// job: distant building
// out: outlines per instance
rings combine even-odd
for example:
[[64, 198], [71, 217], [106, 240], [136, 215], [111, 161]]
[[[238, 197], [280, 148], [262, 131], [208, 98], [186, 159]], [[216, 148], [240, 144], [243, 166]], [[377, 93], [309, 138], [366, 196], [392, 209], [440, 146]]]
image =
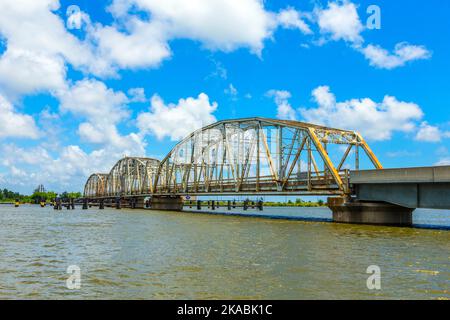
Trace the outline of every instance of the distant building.
[[33, 191], [36, 193], [45, 193], [46, 191], [45, 187], [43, 187], [45, 186], [41, 184]]

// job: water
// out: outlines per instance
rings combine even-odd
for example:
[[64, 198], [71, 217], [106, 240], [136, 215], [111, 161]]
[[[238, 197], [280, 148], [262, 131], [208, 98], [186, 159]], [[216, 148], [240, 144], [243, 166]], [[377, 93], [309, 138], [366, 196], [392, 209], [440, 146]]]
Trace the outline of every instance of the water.
[[[0, 299], [265, 299], [450, 299], [450, 231], [445, 229], [403, 228], [337, 224], [318, 221], [300, 221], [229, 216], [122, 209], [54, 211], [51, 207], [23, 206], [17, 208], [1, 204], [0, 209]], [[314, 217], [329, 219], [330, 214], [327, 208], [265, 208], [263, 213], [270, 215]], [[450, 211], [417, 210], [414, 217], [416, 223], [450, 227]], [[378, 265], [381, 269], [381, 290], [369, 290], [366, 285], [367, 275], [366, 270], [369, 265]], [[81, 289], [69, 290], [66, 286], [68, 265], [78, 265], [81, 269]]]

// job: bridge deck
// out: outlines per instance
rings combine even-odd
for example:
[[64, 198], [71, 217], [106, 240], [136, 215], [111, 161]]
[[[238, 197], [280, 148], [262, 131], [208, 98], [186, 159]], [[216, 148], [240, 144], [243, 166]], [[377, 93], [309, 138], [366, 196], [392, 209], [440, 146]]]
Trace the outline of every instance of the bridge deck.
[[434, 167], [424, 167], [402, 168], [371, 170], [350, 171], [350, 183], [355, 184], [378, 183], [429, 183], [450, 182], [450, 166], [436, 166]]
[[354, 193], [359, 200], [368, 201], [382, 201], [399, 205], [410, 208], [421, 208], [450, 209], [450, 166], [438, 166], [436, 167], [404, 168], [393, 169], [371, 170], [352, 171], [350, 174], [350, 182], [353, 186]]

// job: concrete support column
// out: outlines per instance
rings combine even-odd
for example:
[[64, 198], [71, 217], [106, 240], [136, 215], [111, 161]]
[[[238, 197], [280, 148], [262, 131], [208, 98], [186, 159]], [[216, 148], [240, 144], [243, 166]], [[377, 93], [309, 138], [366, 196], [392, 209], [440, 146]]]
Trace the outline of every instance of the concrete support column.
[[332, 210], [334, 222], [346, 223], [363, 224], [385, 225], [394, 226], [412, 226], [412, 213], [415, 209], [405, 207], [383, 202], [375, 202], [345, 201], [345, 198], [328, 198], [327, 206]]
[[83, 203], [82, 208], [83, 210], [87, 210], [88, 208], [88, 199], [83, 199]]
[[122, 205], [121, 201], [122, 202], [120, 197], [117, 197], [115, 200], [115, 205], [116, 209], [121, 209]]
[[144, 209], [146, 207], [145, 200], [144, 202], [145, 198], [143, 197], [139, 197], [135, 198], [135, 208], [140, 209]]
[[180, 211], [182, 211], [183, 207], [183, 201], [182, 197], [178, 196], [152, 196], [151, 203], [151, 209], [156, 210]]

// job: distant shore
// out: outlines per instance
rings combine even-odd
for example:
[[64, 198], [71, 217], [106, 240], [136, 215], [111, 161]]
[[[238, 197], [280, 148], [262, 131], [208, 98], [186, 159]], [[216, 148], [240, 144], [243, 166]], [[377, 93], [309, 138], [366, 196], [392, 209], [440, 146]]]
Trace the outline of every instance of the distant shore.
[[[326, 203], [324, 201], [312, 202], [300, 201], [299, 203], [298, 201], [294, 202], [290, 201], [286, 202], [273, 202], [267, 201], [269, 202], [263, 202], [263, 206], [266, 207], [326, 207]], [[215, 204], [219, 206], [227, 206], [229, 202], [225, 201], [221, 200], [222, 201], [215, 201]], [[256, 201], [249, 201], [249, 206], [256, 205]], [[212, 200], [202, 200], [202, 202], [207, 202]], [[241, 203], [243, 201], [237, 201]]]
[[307, 202], [297, 203], [293, 203], [285, 202], [287, 203], [275, 202], [266, 202], [265, 201], [264, 206], [269, 207], [324, 207], [327, 205], [323, 202]]
[[[310, 202], [296, 203], [266, 202], [262, 205], [265, 207], [326, 207], [325, 203]], [[13, 205], [16, 203], [14, 202], [0, 202], [0, 205]], [[22, 202], [20, 202], [21, 205], [26, 204], [32, 205], [36, 203]], [[216, 204], [220, 205], [218, 206], [225, 206], [228, 204], [220, 202]]]

